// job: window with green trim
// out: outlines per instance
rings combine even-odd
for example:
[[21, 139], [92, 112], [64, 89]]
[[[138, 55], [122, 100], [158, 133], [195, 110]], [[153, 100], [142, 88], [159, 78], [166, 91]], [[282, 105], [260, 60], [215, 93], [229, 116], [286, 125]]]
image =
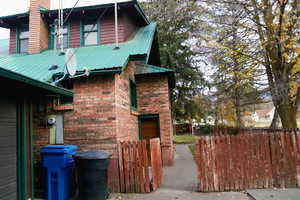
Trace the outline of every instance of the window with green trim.
[[82, 26], [82, 45], [85, 46], [94, 45], [98, 45], [99, 43], [99, 29], [98, 25], [97, 20], [89, 20], [87, 21], [83, 21]]
[[18, 29], [18, 47], [17, 52], [20, 53], [28, 53], [29, 34], [29, 27], [27, 26], [23, 26]]
[[[57, 49], [61, 48], [61, 44], [59, 43], [58, 28], [57, 26], [53, 26], [55, 27], [51, 27], [51, 37], [49, 41], [50, 42], [49, 47], [49, 48], [53, 49]], [[65, 49], [69, 48], [69, 25], [64, 25], [62, 32], [63, 34], [63, 48]]]
[[131, 109], [136, 110], [137, 108], [137, 98], [136, 83], [134, 81], [130, 80], [130, 101]]

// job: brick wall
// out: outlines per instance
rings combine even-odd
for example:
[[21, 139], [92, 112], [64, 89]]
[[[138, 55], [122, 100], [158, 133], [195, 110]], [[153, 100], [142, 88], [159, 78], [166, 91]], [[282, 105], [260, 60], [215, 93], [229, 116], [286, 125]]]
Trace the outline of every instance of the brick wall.
[[74, 90], [75, 92], [73, 102], [74, 110], [72, 111], [65, 112], [64, 118], [65, 136], [65, 143], [79, 145], [81, 149], [99, 149], [108, 151], [112, 153], [114, 158], [117, 156], [116, 149], [116, 125], [115, 102], [115, 98], [114, 77], [112, 76], [103, 76], [91, 77], [88, 79], [78, 79], [74, 81]]
[[116, 89], [116, 104], [117, 126], [117, 137], [118, 141], [131, 141], [138, 140], [138, 118], [137, 113], [130, 108], [130, 83], [129, 79], [134, 80], [134, 76], [135, 66], [134, 62], [129, 62], [129, 63], [125, 71], [121, 74], [117, 74], [115, 79]]
[[17, 50], [16, 48], [17, 48], [16, 33], [16, 27], [10, 29], [10, 33], [9, 48], [9, 54], [15, 54]]
[[168, 78], [167, 76], [159, 75], [153, 75], [151, 76], [140, 76], [136, 78], [137, 87], [138, 103], [138, 110], [139, 114], [159, 114], [160, 124], [160, 129], [162, 153], [163, 161], [164, 165], [172, 165], [173, 161], [173, 143], [172, 139], [173, 135], [173, 127], [171, 114], [170, 95], [169, 96]]

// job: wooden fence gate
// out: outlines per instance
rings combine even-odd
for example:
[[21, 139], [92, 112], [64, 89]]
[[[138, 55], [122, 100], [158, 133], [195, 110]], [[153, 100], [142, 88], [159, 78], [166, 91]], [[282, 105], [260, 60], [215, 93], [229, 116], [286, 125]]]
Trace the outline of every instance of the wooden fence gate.
[[[121, 192], [126, 193], [148, 193], [156, 190], [162, 182], [163, 171], [162, 162], [161, 152], [160, 139], [150, 139], [150, 152], [147, 151], [147, 146], [145, 140], [136, 142], [136, 141], [131, 142], [129, 141], [119, 143], [118, 147], [119, 153], [119, 161], [120, 183], [120, 188]], [[150, 153], [150, 156], [147, 155]]]
[[294, 133], [261, 133], [259, 134], [250, 134], [231, 136], [206, 136], [197, 138], [196, 143], [196, 161], [198, 168], [199, 185], [198, 189], [203, 192], [254, 189], [280, 187], [300, 187], [300, 134]]

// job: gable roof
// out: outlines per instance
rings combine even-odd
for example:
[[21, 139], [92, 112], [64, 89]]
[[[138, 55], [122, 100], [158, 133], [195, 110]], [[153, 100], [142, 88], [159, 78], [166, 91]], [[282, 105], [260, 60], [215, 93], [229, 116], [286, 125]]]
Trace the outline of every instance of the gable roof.
[[[84, 72], [84, 68], [88, 68], [93, 73], [97, 73], [109, 70], [113, 70], [116, 72], [121, 72], [126, 66], [129, 60], [139, 56], [146, 59], [151, 49], [156, 29], [156, 23], [151, 23], [144, 27], [140, 28], [132, 40], [119, 44], [120, 49], [114, 50], [115, 44], [85, 47], [82, 47], [75, 49], [77, 60], [77, 68], [78, 74]], [[52, 82], [53, 75], [64, 71], [65, 56], [58, 56], [59, 52], [54, 50], [47, 50], [38, 54], [30, 54], [32, 55], [24, 54], [0, 55], [0, 67], [43, 82]], [[56, 65], [59, 67], [54, 70], [48, 70], [52, 65]]]

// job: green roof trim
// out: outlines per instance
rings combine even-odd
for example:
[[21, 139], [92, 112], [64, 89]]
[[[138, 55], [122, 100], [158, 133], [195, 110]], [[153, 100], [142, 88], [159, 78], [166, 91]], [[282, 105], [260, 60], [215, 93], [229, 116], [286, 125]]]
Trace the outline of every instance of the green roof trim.
[[5, 16], [0, 16], [0, 20], [2, 20], [14, 18], [29, 17], [29, 11], [26, 11], [26, 12], [14, 14]]
[[[119, 2], [118, 4], [119, 6], [130, 5], [134, 5], [134, 6], [145, 22], [147, 24], [149, 24], [150, 23], [144, 12], [137, 1], [135, 0], [127, 0], [129, 1]], [[105, 3], [107, 4], [94, 5], [86, 6], [76, 7], [72, 10], [75, 12], [75, 11], [86, 10], [92, 10], [96, 9], [113, 7], [116, 4], [112, 3]], [[58, 13], [58, 9], [54, 9], [50, 10], [45, 8], [43, 8], [41, 6], [40, 11], [43, 14], [51, 14]], [[73, 9], [71, 8], [64, 8], [66, 11]]]
[[[81, 47], [75, 49], [77, 61], [77, 68], [78, 72], [83, 72], [86, 67], [93, 73], [100, 72], [102, 73], [106, 70], [123, 70], [127, 65], [129, 60], [133, 57], [147, 58], [146, 57], [151, 48], [156, 28], [156, 23], [150, 23], [150, 24], [139, 29], [135, 36], [132, 40], [119, 44], [120, 49], [114, 51], [115, 45], [113, 44], [95, 46]], [[22, 54], [0, 55], [0, 66], [3, 68], [23, 75], [43, 82], [53, 82], [52, 78], [54, 74], [60, 73], [65, 71], [64, 65], [65, 65], [65, 56], [59, 56], [59, 51], [53, 50], [47, 50], [37, 54]], [[50, 71], [49, 68], [54, 65], [58, 65], [58, 68]]]
[[145, 64], [139, 64], [138, 63], [137, 68], [136, 74], [141, 75], [139, 74], [144, 74], [161, 73], [173, 73], [175, 72], [171, 69], [161, 67]]
[[175, 86], [175, 79], [174, 70], [166, 68], [156, 66], [145, 64], [137, 64], [136, 74], [134, 75], [142, 75], [159, 74], [166, 74], [168, 76], [169, 80], [169, 84], [171, 88], [174, 88]]
[[55, 86], [54, 86], [50, 84], [33, 79], [29, 77], [27, 77], [21, 74], [16, 73], [0, 67], [0, 77], [2, 77], [18, 81], [32, 86], [46, 90], [54, 93], [57, 94], [65, 96], [73, 96], [73, 92], [69, 90]]

